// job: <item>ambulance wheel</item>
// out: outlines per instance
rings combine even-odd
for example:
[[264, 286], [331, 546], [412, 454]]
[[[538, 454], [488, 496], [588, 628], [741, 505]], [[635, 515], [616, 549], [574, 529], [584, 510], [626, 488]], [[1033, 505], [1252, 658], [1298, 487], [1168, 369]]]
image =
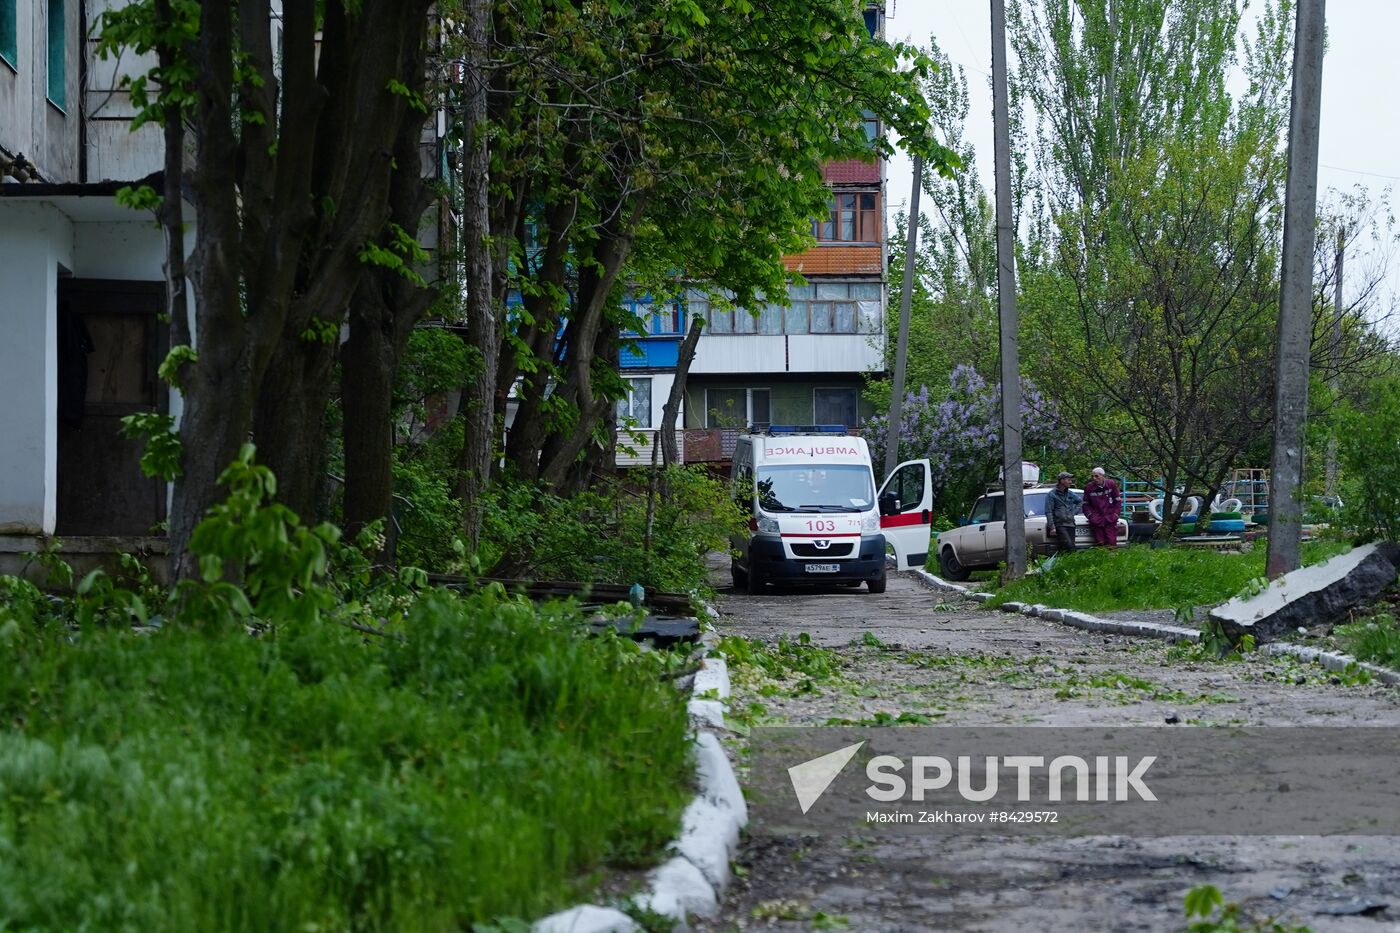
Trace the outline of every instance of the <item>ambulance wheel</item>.
[[731, 560], [731, 573], [734, 590], [739, 591], [746, 589], [749, 577], [747, 573], [739, 567], [737, 560]]
[[747, 592], [751, 595], [756, 595], [762, 592], [767, 582], [757, 568], [751, 566], [747, 575]]
[[871, 579], [867, 581], [868, 591], [872, 594], [880, 594], [886, 592], [887, 580], [887, 575], [883, 573], [877, 578]]
[[969, 570], [960, 563], [951, 547], [946, 547], [940, 552], [939, 563], [942, 576], [951, 581], [966, 581], [970, 575]]

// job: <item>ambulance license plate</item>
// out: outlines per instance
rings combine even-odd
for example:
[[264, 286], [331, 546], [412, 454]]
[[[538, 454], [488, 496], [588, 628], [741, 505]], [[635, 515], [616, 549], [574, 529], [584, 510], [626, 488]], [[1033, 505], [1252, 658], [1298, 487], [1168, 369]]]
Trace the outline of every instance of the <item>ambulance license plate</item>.
[[804, 568], [806, 573], [838, 573], [841, 565], [833, 563], [807, 563]]

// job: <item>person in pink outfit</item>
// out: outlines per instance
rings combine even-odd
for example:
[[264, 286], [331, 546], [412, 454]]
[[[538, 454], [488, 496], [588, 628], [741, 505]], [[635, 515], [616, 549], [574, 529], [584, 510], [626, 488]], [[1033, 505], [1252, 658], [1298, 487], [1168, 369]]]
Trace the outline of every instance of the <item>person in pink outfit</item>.
[[1103, 467], [1094, 467], [1090, 482], [1085, 485], [1083, 497], [1083, 511], [1088, 520], [1095, 544], [1112, 548], [1117, 547], [1117, 524], [1120, 516], [1122, 500], [1118, 484], [1113, 479], [1106, 477]]

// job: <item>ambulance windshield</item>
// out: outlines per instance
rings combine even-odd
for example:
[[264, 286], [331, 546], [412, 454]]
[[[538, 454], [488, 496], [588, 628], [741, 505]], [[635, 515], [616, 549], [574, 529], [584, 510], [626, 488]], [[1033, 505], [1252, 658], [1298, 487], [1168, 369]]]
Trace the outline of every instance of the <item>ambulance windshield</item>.
[[861, 512], [872, 508], [873, 486], [869, 468], [858, 464], [828, 465], [778, 465], [762, 467], [758, 470], [757, 483], [759, 505], [763, 510], [771, 512], [819, 512], [824, 511]]

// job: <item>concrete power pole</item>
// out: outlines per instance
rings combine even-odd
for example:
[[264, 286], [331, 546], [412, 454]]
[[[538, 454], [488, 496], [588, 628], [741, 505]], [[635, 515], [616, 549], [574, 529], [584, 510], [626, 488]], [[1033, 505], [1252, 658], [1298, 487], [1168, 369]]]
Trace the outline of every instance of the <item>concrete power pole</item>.
[[1270, 491], [1270, 524], [1266, 572], [1270, 579], [1300, 567], [1304, 436], [1308, 399], [1311, 323], [1312, 264], [1315, 229], [1321, 82], [1325, 20], [1325, 0], [1299, 0], [1296, 19], [1280, 299], [1277, 334], [1275, 424]]
[[907, 226], [906, 247], [903, 274], [903, 284], [889, 420], [887, 427], [884, 477], [889, 478], [898, 463], [898, 445], [905, 387], [907, 352], [913, 282], [919, 219], [919, 205], [922, 182], [922, 157], [916, 153], [913, 157], [913, 182]]
[[1023, 576], [1026, 570], [1025, 531], [1022, 486], [1022, 432], [1018, 337], [1018, 316], [1016, 304], [1014, 258], [1014, 231], [1012, 227], [1009, 124], [1004, 0], [991, 0], [992, 56], [994, 108], [994, 164], [996, 180], [995, 206], [996, 210], [1002, 406], [1003, 477], [1005, 492], [1006, 577], [1014, 579]]
[[[1334, 304], [1329, 352], [1331, 372], [1329, 383], [1332, 395], [1332, 404], [1335, 405], [1340, 385], [1339, 373], [1341, 360], [1341, 346], [1343, 334], [1343, 281], [1345, 242], [1345, 227], [1339, 225], [1335, 259]], [[1329, 499], [1336, 496], [1338, 440], [1334, 430], [1329, 436], [1326, 454], [1326, 471], [1325, 492]]]

